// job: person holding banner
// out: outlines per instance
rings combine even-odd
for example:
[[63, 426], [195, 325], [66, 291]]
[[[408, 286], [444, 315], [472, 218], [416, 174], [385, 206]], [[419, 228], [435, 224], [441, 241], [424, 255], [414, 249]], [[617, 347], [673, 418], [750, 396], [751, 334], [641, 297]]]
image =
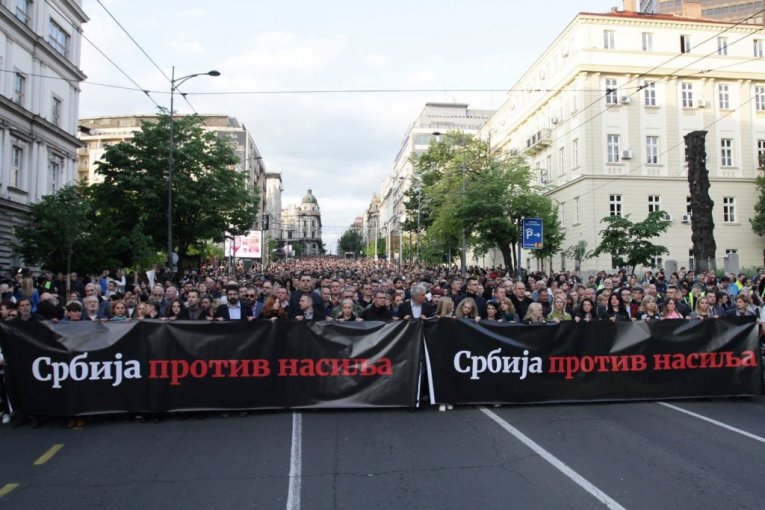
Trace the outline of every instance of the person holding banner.
[[664, 308], [662, 311], [662, 319], [682, 319], [683, 315], [677, 310], [677, 301], [673, 298], [667, 298], [664, 303]]
[[695, 310], [689, 314], [688, 319], [699, 319], [714, 318], [710, 310], [709, 301], [706, 296], [700, 296], [696, 301]]
[[[299, 300], [299, 310], [293, 319], [300, 321], [313, 321], [326, 320], [327, 317], [323, 315], [314, 309], [314, 299], [312, 294], [303, 294]], [[350, 308], [353, 309], [353, 305], [352, 300], [345, 300], [343, 306], [345, 309], [345, 303], [349, 301]]]
[[730, 309], [726, 311], [725, 316], [729, 317], [736, 316], [734, 317], [756, 316], [757, 314], [750, 309], [748, 299], [746, 295], [740, 294], [736, 296], [735, 303], [735, 307]]
[[553, 303], [553, 308], [551, 312], [547, 315], [547, 320], [552, 321], [558, 323], [562, 321], [568, 321], [572, 320], [571, 315], [567, 313], [565, 309], [566, 305], [566, 301], [563, 295], [559, 295], [554, 298]]
[[454, 303], [451, 298], [447, 297], [442, 297], [437, 306], [435, 313], [436, 318], [444, 317], [453, 318], [454, 316]]
[[499, 300], [500, 312], [500, 319], [504, 322], [520, 322], [520, 318], [516, 312], [512, 300], [508, 296], [503, 297]]
[[594, 301], [589, 297], [585, 297], [582, 301], [580, 306], [574, 316], [574, 321], [579, 322], [583, 321], [587, 322], [598, 319], [595, 307]]
[[661, 313], [660, 313], [657, 302], [655, 297], [651, 295], [646, 295], [643, 299], [641, 303], [640, 311], [639, 315], [639, 319], [649, 321], [654, 320], [658, 320], [662, 319]]
[[213, 318], [207, 314], [208, 310], [203, 309], [200, 305], [200, 294], [198, 290], [193, 288], [187, 291], [187, 297], [186, 306], [181, 310], [177, 317], [178, 320], [210, 320]]
[[459, 318], [473, 319], [477, 322], [481, 320], [481, 318], [478, 312], [476, 303], [474, 299], [470, 297], [465, 297], [457, 304], [456, 317]]
[[218, 306], [215, 315], [217, 321], [226, 321], [235, 320], [246, 321], [252, 312], [251, 308], [243, 305], [239, 298], [239, 287], [234, 284], [230, 284], [225, 287], [226, 297], [226, 303]]
[[615, 321], [629, 321], [631, 320], [625, 306], [621, 296], [618, 292], [613, 292], [609, 297], [607, 306], [605, 310], [601, 315], [601, 319]]
[[379, 289], [375, 291], [374, 296], [373, 303], [361, 313], [361, 317], [363, 320], [372, 321], [388, 321], [393, 319], [393, 314], [388, 305], [389, 294]]
[[398, 313], [399, 318], [406, 320], [426, 319], [433, 317], [435, 311], [430, 303], [426, 302], [426, 292], [424, 286], [418, 285], [411, 289], [411, 299], [403, 302], [399, 308]]
[[534, 302], [532, 302], [528, 307], [526, 314], [524, 317], [523, 322], [526, 324], [545, 324], [547, 322], [543, 313], [543, 309], [541, 304]]
[[354, 312], [354, 303], [352, 299], [345, 299], [341, 304], [341, 311], [339, 315], [336, 320], [342, 322], [363, 321], [364, 319], [356, 316]]

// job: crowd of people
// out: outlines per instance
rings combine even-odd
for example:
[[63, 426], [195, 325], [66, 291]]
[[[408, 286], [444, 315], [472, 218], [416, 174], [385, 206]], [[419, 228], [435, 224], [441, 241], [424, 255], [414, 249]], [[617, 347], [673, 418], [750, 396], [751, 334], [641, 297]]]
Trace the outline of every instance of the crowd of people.
[[762, 315], [765, 292], [765, 272], [722, 276], [683, 270], [673, 273], [647, 271], [640, 277], [620, 271], [613, 274], [601, 272], [583, 281], [574, 270], [554, 274], [532, 273], [518, 279], [500, 269], [470, 267], [464, 277], [456, 267], [399, 267], [380, 261], [319, 257], [276, 263], [265, 269], [255, 266], [227, 275], [222, 268], [187, 271], [175, 281], [108, 271], [82, 278], [73, 272], [69, 284], [63, 274], [42, 273], [36, 277], [21, 271], [0, 284], [0, 319], [5, 320], [182, 320], [323, 320], [346, 321], [413, 319], [445, 317], [468, 318], [481, 321], [533, 323], [600, 320], [624, 321], [629, 320], [698, 319], [731, 316]]
[[212, 321], [376, 321], [451, 318], [483, 322], [541, 324], [568, 321], [704, 320], [725, 316], [757, 316], [761, 322], [765, 320], [765, 271], [761, 267], [756, 274], [727, 274], [719, 277], [713, 273], [648, 271], [640, 276], [620, 271], [609, 274], [603, 271], [583, 279], [573, 270], [549, 275], [539, 272], [516, 277], [501, 268], [469, 267], [464, 275], [455, 267], [402, 267], [370, 259], [351, 260], [334, 257], [296, 258], [266, 267], [237, 265], [235, 273], [228, 273], [224, 267], [204, 267], [199, 271], [185, 271], [174, 279], [161, 272], [140, 275], [108, 270], [82, 278], [73, 272], [68, 279], [62, 274], [18, 272], [0, 282], [0, 321], [46, 320], [59, 321], [201, 320]]

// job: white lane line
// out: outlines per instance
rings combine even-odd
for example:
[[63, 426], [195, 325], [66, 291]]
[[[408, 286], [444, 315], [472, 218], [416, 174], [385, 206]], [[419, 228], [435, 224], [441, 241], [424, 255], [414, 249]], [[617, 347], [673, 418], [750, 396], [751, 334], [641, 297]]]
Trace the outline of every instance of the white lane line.
[[289, 476], [289, 486], [286, 510], [299, 510], [301, 505], [302, 447], [302, 415], [296, 411], [293, 414], [292, 438], [291, 449], [291, 456]]
[[677, 406], [664, 402], [656, 402], [660, 405], [688, 415], [715, 425], [763, 443], [765, 443], [765, 438], [756, 435], [710, 418], [687, 410]]
[[480, 405], [478, 409], [494, 421], [512, 435], [577, 484], [606, 506], [607, 508], [625, 510], [622, 506], [606, 494], [584, 478], [556, 457], [543, 448], [527, 436], [504, 420], [492, 411]]

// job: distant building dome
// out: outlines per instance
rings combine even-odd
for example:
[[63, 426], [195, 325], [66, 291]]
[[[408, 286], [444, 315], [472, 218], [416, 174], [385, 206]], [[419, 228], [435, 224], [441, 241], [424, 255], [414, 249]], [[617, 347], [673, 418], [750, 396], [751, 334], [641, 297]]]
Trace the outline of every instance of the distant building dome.
[[302, 202], [303, 204], [307, 203], [318, 204], [317, 199], [313, 196], [312, 191], [311, 189], [307, 189], [307, 194], [303, 197]]

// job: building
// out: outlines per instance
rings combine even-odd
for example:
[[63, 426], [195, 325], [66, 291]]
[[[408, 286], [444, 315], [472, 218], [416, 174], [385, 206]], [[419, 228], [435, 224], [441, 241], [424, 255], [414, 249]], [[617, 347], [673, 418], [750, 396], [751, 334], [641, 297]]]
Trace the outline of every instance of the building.
[[76, 181], [76, 153], [81, 144], [76, 136], [80, 83], [87, 78], [80, 69], [81, 41], [81, 28], [88, 20], [79, 0], [60, 0], [56, 2], [34, 2], [30, 0], [16, 0], [0, 6], [0, 67], [3, 71], [0, 81], [0, 198], [0, 267], [19, 266], [24, 263], [11, 252], [14, 227], [26, 223], [30, 205], [66, 184]]
[[[79, 137], [83, 145], [77, 152], [78, 157], [77, 176], [78, 181], [93, 183], [98, 182], [102, 179], [96, 172], [96, 164], [102, 159], [105, 149], [110, 145], [131, 140], [136, 132], [140, 130], [144, 122], [157, 123], [158, 119], [157, 115], [128, 115], [118, 116], [92, 117], [80, 119], [80, 128]], [[239, 160], [236, 168], [247, 176], [247, 185], [259, 195], [259, 213], [253, 220], [253, 229], [262, 229], [266, 212], [269, 208], [268, 201], [266, 165], [248, 129], [235, 118], [225, 115], [205, 114], [200, 116], [205, 130], [215, 133], [218, 137], [231, 143]]]
[[265, 214], [268, 219], [268, 229], [265, 233], [264, 247], [270, 251], [269, 244], [269, 240], [282, 241], [282, 227], [281, 212], [282, 208], [281, 199], [281, 195], [283, 191], [281, 173], [276, 173], [268, 172], [266, 175], [266, 204]]
[[319, 255], [325, 253], [321, 238], [322, 234], [322, 226], [320, 209], [316, 198], [309, 189], [299, 205], [292, 204], [281, 211], [281, 217], [282, 239], [288, 244], [295, 255]]
[[[758, 27], [673, 16], [614, 10], [603, 14], [579, 13], [512, 88], [506, 102], [480, 133], [496, 149], [525, 153], [536, 174], [535, 179], [559, 205], [560, 220], [566, 232], [565, 248], [584, 240], [592, 250], [600, 241], [601, 219], [609, 215], [630, 215], [633, 220], [643, 220], [651, 210], [666, 210], [669, 229], [660, 241], [669, 249], [669, 255], [654, 261], [656, 267], [671, 259], [681, 266], [692, 267], [689, 192], [683, 135], [693, 131], [706, 130], [707, 167], [710, 174], [717, 248], [716, 265], [721, 269], [728, 254], [737, 253], [742, 267], [762, 265], [765, 240], [752, 232], [749, 222], [757, 195], [758, 157], [765, 155], [765, 69], [762, 50], [765, 38]], [[611, 267], [610, 257], [584, 261], [583, 269]], [[554, 269], [574, 269], [574, 263], [561, 255]], [[525, 266], [531, 266], [527, 252], [524, 257]]]
[[640, 0], [640, 12], [656, 14], [672, 14], [690, 17], [704, 18], [712, 20], [738, 22], [743, 20], [747, 23], [754, 24], [765, 24], [765, 1], [761, 0], [754, 1], [748, 0]]
[[363, 216], [363, 221], [362, 238], [365, 245], [365, 251], [367, 255], [376, 257], [378, 253], [378, 241], [380, 237], [379, 220], [379, 211], [380, 201], [378, 195], [375, 194], [372, 198], [368, 207]]
[[[475, 135], [495, 111], [469, 109], [466, 103], [427, 103], [418, 117], [411, 125], [405, 135], [391, 171], [383, 181], [378, 199], [376, 229], [386, 242], [386, 253], [389, 260], [400, 260], [403, 252], [403, 232], [401, 226], [406, 220], [405, 195], [410, 188], [417, 185], [411, 157], [426, 152], [429, 146], [439, 135], [452, 131], [457, 131]], [[373, 205], [371, 204], [366, 214], [368, 218]], [[374, 241], [374, 238], [366, 237], [365, 242]], [[371, 234], [368, 227], [366, 233]]]

